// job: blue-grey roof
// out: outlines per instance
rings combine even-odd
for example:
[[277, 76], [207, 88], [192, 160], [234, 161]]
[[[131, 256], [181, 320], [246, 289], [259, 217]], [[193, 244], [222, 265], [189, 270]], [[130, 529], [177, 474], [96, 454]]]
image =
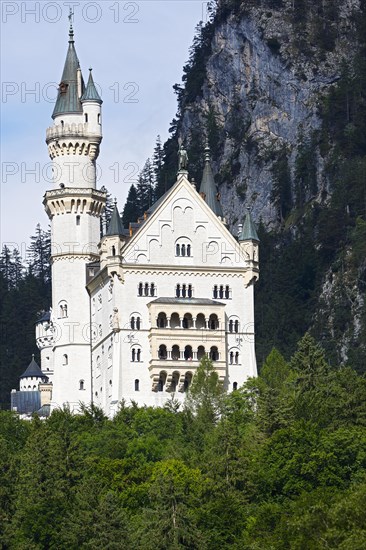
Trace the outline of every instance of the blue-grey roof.
[[32, 360], [25, 371], [20, 377], [21, 378], [32, 377], [30, 376], [36, 377], [40, 377], [44, 378], [46, 377], [44, 373], [41, 370], [39, 366], [34, 359], [34, 356], [32, 356]]
[[115, 203], [114, 208], [108, 227], [106, 234], [108, 236], [118, 235], [122, 235], [125, 233], [123, 225], [118, 211], [117, 204], [116, 205]]
[[88, 82], [85, 90], [81, 98], [81, 102], [88, 101], [93, 101], [102, 104], [102, 101], [96, 88], [94, 82], [92, 75], [92, 69], [88, 69], [90, 70]]
[[36, 321], [36, 324], [44, 322], [49, 322], [50, 320], [50, 313], [51, 312], [47, 311]]
[[203, 197], [205, 201], [214, 213], [219, 217], [223, 218], [223, 213], [222, 208], [220, 202], [220, 194], [216, 185], [211, 167], [209, 146], [206, 146], [205, 151], [205, 164], [199, 193]]
[[[58, 115], [63, 114], [82, 113], [82, 105], [78, 95], [77, 78], [78, 69], [80, 69], [80, 65], [74, 45], [73, 32], [71, 27], [69, 35], [69, 45], [65, 63], [59, 88], [56, 102], [52, 116], [53, 119]], [[85, 87], [83, 79], [81, 74], [81, 92], [83, 93]]]
[[251, 216], [249, 209], [246, 215], [241, 233], [239, 237], [239, 241], [252, 240], [259, 241], [259, 240], [256, 228]]

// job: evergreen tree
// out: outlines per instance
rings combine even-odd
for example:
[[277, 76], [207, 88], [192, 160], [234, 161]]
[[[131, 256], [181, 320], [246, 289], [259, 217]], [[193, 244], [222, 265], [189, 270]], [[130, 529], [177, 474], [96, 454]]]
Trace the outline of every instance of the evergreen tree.
[[135, 186], [136, 185], [132, 184], [129, 190], [126, 202], [123, 209], [122, 218], [123, 226], [128, 229], [129, 224], [136, 222], [140, 214], [138, 203], [137, 191]]
[[50, 262], [51, 250], [51, 240], [50, 229], [47, 231], [42, 230], [40, 224], [37, 224], [34, 236], [30, 236], [31, 242], [27, 250], [27, 260], [30, 273], [40, 280], [41, 282], [46, 284], [50, 282], [51, 276]]

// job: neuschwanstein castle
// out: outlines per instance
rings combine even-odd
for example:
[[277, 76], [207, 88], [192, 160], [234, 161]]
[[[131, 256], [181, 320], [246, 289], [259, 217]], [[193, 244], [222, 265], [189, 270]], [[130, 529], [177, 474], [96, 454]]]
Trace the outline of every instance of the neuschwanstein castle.
[[52, 245], [52, 308], [36, 324], [36, 340], [41, 356], [41, 367], [33, 360], [21, 378], [21, 391], [12, 393], [14, 407], [16, 394], [38, 392], [40, 403], [50, 403], [51, 409], [67, 404], [76, 411], [82, 403], [94, 403], [112, 417], [122, 400], [155, 406], [163, 405], [173, 394], [182, 401], [202, 357], [209, 355], [225, 388], [230, 391], [240, 386], [249, 377], [257, 375], [254, 340], [254, 284], [259, 274], [257, 233], [248, 211], [234, 236], [229, 232], [222, 210], [210, 162], [210, 153], [206, 147], [204, 171], [199, 189], [189, 178], [186, 153], [182, 146], [177, 158], [177, 178], [175, 184], [135, 223], [124, 229], [116, 204], [106, 233], [101, 236], [100, 223], [106, 201], [106, 190], [96, 188], [96, 164], [102, 139], [102, 101], [94, 84], [91, 70], [85, 86], [74, 44], [74, 32], [70, 24], [68, 51], [50, 126], [46, 134], [48, 152], [53, 164], [54, 186], [45, 192], [43, 203], [51, 223]]

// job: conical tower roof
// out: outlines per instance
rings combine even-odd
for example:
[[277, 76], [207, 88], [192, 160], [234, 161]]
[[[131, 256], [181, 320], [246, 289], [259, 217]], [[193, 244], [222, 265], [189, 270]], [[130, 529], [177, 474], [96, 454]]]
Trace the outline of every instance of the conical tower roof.
[[106, 234], [108, 236], [120, 235], [124, 234], [124, 230], [123, 226], [117, 206], [117, 204], [115, 201], [114, 207], [110, 221], [108, 227]]
[[223, 213], [220, 201], [220, 195], [216, 184], [214, 178], [211, 166], [210, 155], [210, 150], [208, 144], [206, 144], [205, 151], [205, 164], [199, 193], [204, 199], [213, 212], [219, 217], [223, 218]]
[[45, 375], [41, 370], [39, 366], [34, 359], [34, 355], [32, 355], [32, 360], [25, 371], [20, 377], [21, 378], [32, 377], [40, 377], [44, 378], [46, 376]]
[[[59, 84], [58, 94], [52, 117], [53, 119], [58, 115], [65, 114], [82, 113], [82, 107], [78, 92], [78, 87], [77, 83], [78, 79], [78, 70], [80, 70], [80, 65], [74, 45], [74, 32], [71, 24], [70, 23], [69, 38], [69, 45], [60, 85]], [[85, 85], [80, 71], [81, 85], [81, 93], [83, 93]]]
[[249, 208], [248, 209], [248, 210], [244, 220], [243, 227], [240, 235], [239, 236], [239, 241], [252, 240], [258, 241], [259, 243], [259, 240], [256, 228], [251, 216], [251, 214]]
[[87, 85], [85, 90], [81, 98], [81, 102], [88, 101], [93, 101], [97, 103], [102, 104], [102, 100], [100, 97], [95, 85], [92, 75], [92, 70], [90, 67], [89, 72], [89, 76]]

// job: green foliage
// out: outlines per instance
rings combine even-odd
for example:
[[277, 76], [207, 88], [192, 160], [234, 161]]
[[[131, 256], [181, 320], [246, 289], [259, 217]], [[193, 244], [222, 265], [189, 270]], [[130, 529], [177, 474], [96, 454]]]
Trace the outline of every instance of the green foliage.
[[336, 548], [362, 550], [365, 539], [366, 468], [365, 403], [366, 379], [349, 368], [333, 368], [326, 362], [321, 347], [306, 334], [288, 364], [276, 349], [269, 354], [257, 379], [252, 379], [231, 394], [225, 395], [210, 361], [205, 357], [192, 383], [188, 406], [181, 413], [173, 404], [165, 409], [121, 405], [113, 420], [106, 418], [99, 409], [85, 407], [77, 417], [66, 408], [54, 411], [48, 420], [41, 422], [37, 416], [30, 422], [20, 420], [12, 413], [0, 413], [0, 543], [4, 548], [43, 550], [94, 549], [169, 549], [282, 548]]

